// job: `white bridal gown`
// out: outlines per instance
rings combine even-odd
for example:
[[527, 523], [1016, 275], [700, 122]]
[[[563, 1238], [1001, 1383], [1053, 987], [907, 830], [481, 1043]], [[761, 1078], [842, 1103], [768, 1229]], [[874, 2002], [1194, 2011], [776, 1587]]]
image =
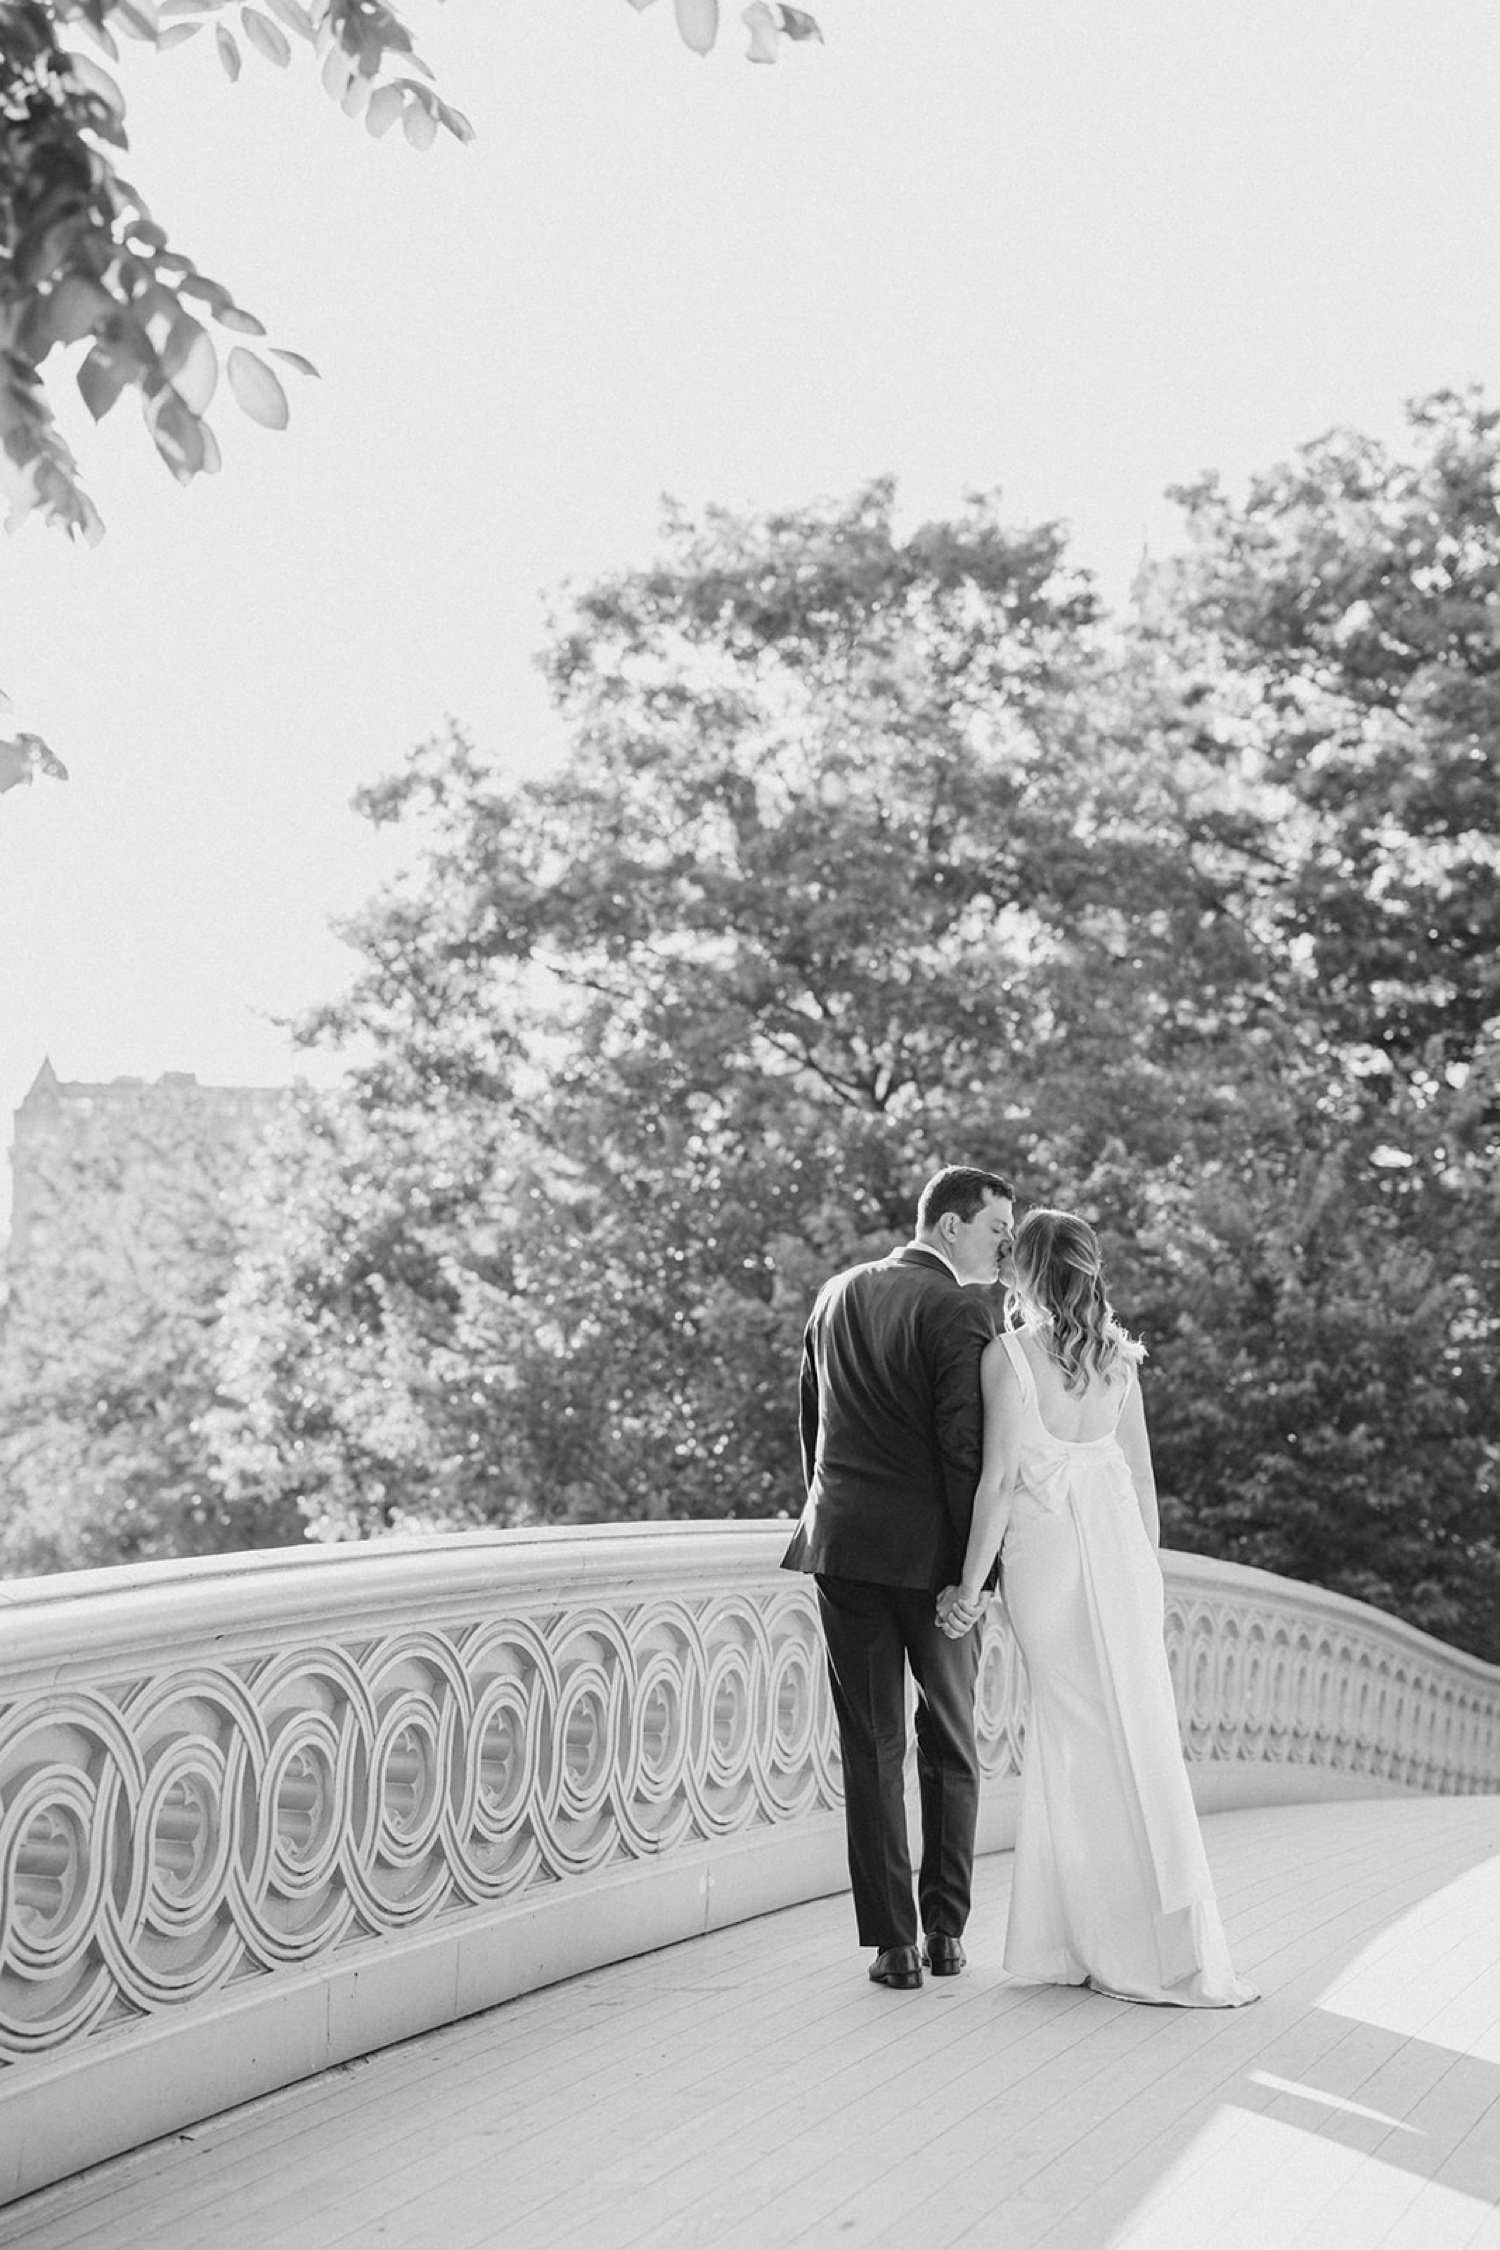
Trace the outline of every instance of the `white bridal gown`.
[[1020, 1381], [1023, 1421], [1018, 1487], [1003, 1547], [1003, 1596], [1028, 1669], [1030, 1696], [1004, 1968], [1019, 1982], [1089, 1983], [1119, 1998], [1196, 2007], [1242, 2005], [1258, 1994], [1233, 1971], [1181, 1753], [1174, 1699], [1165, 1652], [1163, 1580], [1116, 1434], [1081, 1443], [1058, 1440], [1042, 1423], [1033, 1372], [1017, 1336], [1002, 1338]]

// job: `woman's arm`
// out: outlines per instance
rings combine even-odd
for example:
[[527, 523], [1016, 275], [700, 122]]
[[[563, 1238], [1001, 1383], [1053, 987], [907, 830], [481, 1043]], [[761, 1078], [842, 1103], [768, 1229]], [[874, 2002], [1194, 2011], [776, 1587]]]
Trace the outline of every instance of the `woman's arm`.
[[1160, 1546], [1160, 1527], [1156, 1485], [1140, 1385], [1138, 1379], [1133, 1381], [1122, 1411], [1117, 1434], [1133, 1484], [1143, 1524], [1153, 1547]]
[[[984, 1583], [998, 1554], [1007, 1527], [1019, 1447], [1020, 1386], [1003, 1343], [997, 1338], [986, 1347], [979, 1366], [983, 1413], [983, 1452], [961, 1582], [955, 1593], [960, 1612], [981, 1611], [985, 1602]], [[939, 1614], [943, 1619], [944, 1597], [940, 1597]]]

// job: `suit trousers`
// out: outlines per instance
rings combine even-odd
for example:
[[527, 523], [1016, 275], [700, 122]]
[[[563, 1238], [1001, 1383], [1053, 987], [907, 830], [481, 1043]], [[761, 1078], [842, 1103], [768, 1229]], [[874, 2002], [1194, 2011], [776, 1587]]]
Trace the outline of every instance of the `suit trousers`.
[[860, 1943], [883, 1948], [916, 1944], [918, 1937], [905, 1809], [906, 1667], [916, 1682], [915, 1726], [922, 1829], [922, 1853], [916, 1892], [923, 1932], [960, 1937], [968, 1918], [979, 1793], [979, 1769], [973, 1717], [981, 1632], [950, 1640], [937, 1626], [934, 1592], [816, 1574], [830, 1682], [841, 1742], [849, 1865]]

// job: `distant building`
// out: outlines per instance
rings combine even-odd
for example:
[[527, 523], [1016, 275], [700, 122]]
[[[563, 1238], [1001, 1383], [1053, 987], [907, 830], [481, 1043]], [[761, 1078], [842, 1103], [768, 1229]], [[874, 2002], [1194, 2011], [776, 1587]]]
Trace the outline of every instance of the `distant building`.
[[12, 1226], [5, 1257], [6, 1301], [0, 1320], [0, 1360], [11, 1379], [89, 1333], [101, 1340], [110, 1329], [206, 1308], [227, 1280], [236, 1245], [234, 1204], [251, 1156], [286, 1097], [284, 1088], [202, 1086], [191, 1073], [169, 1072], [153, 1083], [125, 1077], [98, 1083], [60, 1081], [47, 1060], [14, 1117]]

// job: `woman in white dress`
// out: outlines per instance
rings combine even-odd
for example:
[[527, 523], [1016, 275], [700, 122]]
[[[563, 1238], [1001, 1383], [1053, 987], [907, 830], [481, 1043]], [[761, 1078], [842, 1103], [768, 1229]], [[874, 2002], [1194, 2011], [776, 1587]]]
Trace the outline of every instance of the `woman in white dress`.
[[982, 1357], [985, 1451], [961, 1585], [939, 1600], [946, 1631], [963, 1632], [984, 1607], [984, 1582], [999, 1551], [1003, 1596], [1031, 1683], [1005, 1969], [1020, 1982], [1086, 1983], [1119, 1999], [1199, 2007], [1240, 2005], [1258, 1996], [1232, 1969], [1184, 1765], [1166, 1653], [1155, 1483], [1137, 1372], [1143, 1349], [1120, 1328], [1107, 1301], [1097, 1240], [1085, 1221], [1063, 1211], [1035, 1210], [1021, 1224], [1015, 1246], [1014, 1326], [995, 1338]]

